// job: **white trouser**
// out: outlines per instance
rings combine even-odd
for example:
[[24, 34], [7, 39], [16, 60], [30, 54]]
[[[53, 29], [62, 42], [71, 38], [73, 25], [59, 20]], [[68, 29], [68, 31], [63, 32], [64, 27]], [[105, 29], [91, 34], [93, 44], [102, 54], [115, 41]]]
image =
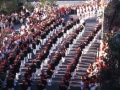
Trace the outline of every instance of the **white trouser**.
[[24, 66], [24, 60], [21, 60], [21, 66]]
[[15, 75], [16, 80], [19, 80], [19, 73], [16, 73], [16, 77]]
[[41, 70], [42, 70], [44, 63], [42, 61], [41, 66]]
[[70, 90], [70, 84], [67, 89], [68, 90]]
[[31, 87], [29, 85], [27, 90], [31, 90]]
[[14, 78], [14, 86], [16, 86], [16, 82], [17, 82], [16, 78]]
[[61, 67], [62, 65], [62, 60], [61, 58], [59, 65], [60, 64]]
[[44, 66], [47, 66], [48, 62], [49, 59], [47, 57], [44, 61]]
[[14, 88], [8, 88], [8, 90], [14, 90]]
[[36, 49], [33, 49], [33, 52], [35, 56], [36, 54]]
[[62, 57], [62, 61], [64, 64], [65, 60], [65, 57]]
[[10, 70], [12, 67], [12, 65], [10, 65]]
[[55, 67], [55, 73], [58, 73], [59, 67], [59, 63], [58, 66]]
[[41, 74], [41, 69], [40, 68], [36, 68], [36, 74], [39, 75]]
[[52, 76], [52, 78], [55, 78], [55, 71]]
[[37, 45], [36, 46], [36, 50], [39, 50], [39, 47], [41, 46]]
[[27, 57], [28, 55], [28, 59], [31, 59], [31, 55], [33, 54], [29, 53], [28, 53]]
[[31, 50], [32, 48], [32, 44], [30, 44]]
[[32, 73], [32, 79], [36, 79], [36, 74], [34, 73]]
[[43, 41], [42, 45], [44, 45], [46, 41], [46, 39], [43, 39]]
[[48, 86], [51, 86], [52, 84], [52, 78], [48, 78], [47, 81]]
[[28, 62], [28, 57], [24, 57], [25, 63]]
[[74, 77], [76, 74], [76, 68], [75, 70], [72, 74], [72, 78], [70, 79], [74, 79]]
[[21, 75], [21, 68], [19, 68], [19, 75]]

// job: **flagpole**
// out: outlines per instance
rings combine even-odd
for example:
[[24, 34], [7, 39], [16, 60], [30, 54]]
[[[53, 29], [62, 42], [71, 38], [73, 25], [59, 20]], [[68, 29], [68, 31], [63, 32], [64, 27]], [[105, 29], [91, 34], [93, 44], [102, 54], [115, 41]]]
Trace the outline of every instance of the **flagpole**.
[[103, 5], [103, 13], [102, 22], [102, 26], [101, 37], [102, 41], [104, 36], [104, 34], [103, 36], [104, 32], [104, 10], [105, 12], [104, 7]]

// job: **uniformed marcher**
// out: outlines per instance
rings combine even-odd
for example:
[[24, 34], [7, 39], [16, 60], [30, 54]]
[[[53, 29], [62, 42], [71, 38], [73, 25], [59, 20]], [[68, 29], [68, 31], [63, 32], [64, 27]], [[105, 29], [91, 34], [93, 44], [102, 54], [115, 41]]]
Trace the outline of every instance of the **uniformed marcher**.
[[41, 76], [40, 74], [41, 79], [43, 76], [46, 80], [47, 76], [44, 71], [45, 70], [41, 70]]
[[11, 67], [11, 66], [14, 62], [14, 60], [12, 56], [14, 55], [11, 53], [10, 52], [8, 59], [9, 64], [10, 62], [10, 69]]
[[41, 78], [42, 82], [46, 88], [47, 82], [47, 81], [45, 77], [43, 75]]
[[28, 90], [28, 84], [24, 79], [22, 82], [21, 89], [24, 90]]
[[24, 60], [24, 54], [22, 49], [20, 52], [20, 54], [21, 66], [24, 66], [25, 65]]
[[51, 81], [52, 83], [52, 78], [53, 72], [51, 68], [51, 65], [48, 66], [47, 75], [47, 80], [48, 86], [51, 86], [52, 85]]
[[39, 82], [38, 80], [37, 89], [38, 90], [45, 90], [46, 87], [45, 86], [42, 81], [41, 79]]
[[69, 84], [69, 81], [65, 78], [63, 78], [64, 85], [65, 84], [68, 88]]
[[37, 37], [36, 35], [36, 50], [40, 50], [39, 49], [41, 46], [40, 40], [38, 35]]
[[23, 51], [24, 55], [24, 63], [28, 62], [28, 57], [27, 56], [28, 52], [27, 54], [27, 49], [25, 47]]
[[31, 60], [32, 55], [32, 53], [31, 55], [32, 50], [29, 44], [27, 46], [27, 50], [28, 56], [27, 54], [29, 60], [30, 58]]
[[31, 90], [32, 82], [30, 75], [28, 75], [26, 81], [28, 84], [28, 89], [26, 90]]
[[60, 87], [59, 85], [59, 90], [67, 90], [67, 87], [64, 82], [61, 82]]
[[14, 79], [10, 76], [8, 76], [7, 81], [6, 80], [8, 90], [14, 90]]
[[19, 62], [17, 60], [14, 65], [14, 69], [16, 74], [16, 80], [19, 80]]
[[33, 54], [36, 55], [36, 43], [33, 39], [32, 44]]
[[32, 78], [35, 79], [36, 79], [36, 72], [35, 74], [36, 70], [36, 66], [34, 62], [35, 61], [32, 61], [32, 65], [30, 66], [32, 74]]
[[25, 80], [27, 80], [27, 76], [30, 76], [29, 71], [30, 70], [26, 70], [26, 71], [24, 75]]
[[41, 63], [42, 63], [39, 57], [37, 57], [36, 60], [36, 74], [39, 76], [41, 72]]

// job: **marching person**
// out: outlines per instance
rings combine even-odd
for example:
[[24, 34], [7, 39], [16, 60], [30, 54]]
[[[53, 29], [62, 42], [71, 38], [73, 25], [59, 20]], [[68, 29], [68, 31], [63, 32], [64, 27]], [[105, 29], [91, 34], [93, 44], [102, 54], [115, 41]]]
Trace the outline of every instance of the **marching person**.
[[40, 80], [37, 85], [37, 90], [47, 90], [44, 88], [46, 88], [42, 81], [43, 80]]
[[47, 83], [47, 81], [45, 77], [43, 76], [42, 75], [41, 80], [45, 87], [46, 87]]
[[52, 76], [53, 72], [51, 68], [51, 65], [48, 66], [47, 74], [47, 78], [48, 86], [49, 86], [53, 85], [51, 84], [52, 80]]
[[28, 59], [31, 59], [32, 53], [31, 55], [32, 50], [29, 44], [27, 44], [27, 51], [28, 55], [27, 53]]
[[30, 66], [32, 74], [32, 79], [36, 79], [36, 73], [35, 75], [36, 70], [36, 66], [34, 62], [35, 61], [32, 61], [32, 65]]
[[33, 54], [36, 55], [36, 43], [34, 39], [32, 42], [32, 44]]
[[66, 86], [69, 87], [69, 81], [65, 78], [63, 78], [63, 81]]
[[40, 40], [39, 36], [36, 36], [36, 50], [40, 50], [39, 49], [41, 46]]
[[67, 90], [67, 87], [64, 82], [61, 82], [60, 87], [59, 85], [59, 90]]
[[25, 47], [23, 51], [24, 57], [24, 63], [28, 62], [27, 53], [28, 55], [27, 50]]
[[17, 60], [14, 65], [14, 69], [16, 74], [16, 78], [15, 76], [16, 80], [19, 80], [19, 67], [20, 69], [19, 62]]
[[44, 70], [41, 70], [41, 76], [40, 74], [41, 79], [43, 76], [46, 80], [47, 76], [48, 75], [46, 75]]
[[28, 84], [24, 79], [22, 82], [21, 89], [24, 90], [28, 90]]
[[28, 89], [26, 90], [31, 90], [32, 81], [30, 75], [28, 75], [26, 81], [28, 84]]
[[39, 56], [36, 58], [36, 74], [39, 76], [41, 72], [41, 68], [39, 67], [41, 67], [41, 63], [42, 63]]
[[21, 66], [24, 66], [25, 65], [24, 60], [24, 54], [22, 49], [20, 52], [20, 54]]
[[8, 76], [7, 80], [6, 84], [7, 82], [7, 86], [8, 90], [14, 90], [14, 79], [10, 76]]

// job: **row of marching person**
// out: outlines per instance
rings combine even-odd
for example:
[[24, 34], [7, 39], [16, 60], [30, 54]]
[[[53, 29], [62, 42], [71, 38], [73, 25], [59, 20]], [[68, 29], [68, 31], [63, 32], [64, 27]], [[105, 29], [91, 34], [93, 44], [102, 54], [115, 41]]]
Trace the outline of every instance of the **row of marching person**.
[[[97, 87], [99, 86], [98, 78], [96, 77], [95, 73], [97, 73], [97, 71], [96, 72], [93, 70], [93, 68], [99, 67], [91, 64], [87, 70], [87, 74], [85, 76], [81, 77], [80, 85], [81, 87], [80, 88], [81, 88], [81, 90], [89, 89], [89, 90], [96, 90]], [[97, 33], [97, 31], [99, 31], [101, 29], [101, 24], [97, 24], [92, 32], [94, 36]], [[95, 69], [96, 70], [96, 69]]]
[[[65, 52], [65, 47], [64, 49], [65, 45], [62, 50], [60, 51], [62, 52], [58, 51], [59, 52], [54, 55], [54, 59], [50, 60], [51, 62], [49, 66], [48, 67], [47, 73], [48, 79], [48, 85], [51, 86], [51, 77], [53, 76], [54, 78], [54, 75], [52, 71], [56, 70], [55, 69], [55, 65], [56, 67], [59, 62], [59, 60], [61, 60], [60, 56], [61, 58], [61, 56], [64, 57], [65, 55], [64, 56]], [[77, 30], [73, 32], [77, 34], [80, 30], [81, 31], [82, 28], [77, 29], [79, 30], [75, 29]], [[58, 60], [56, 62], [52, 62], [55, 60]], [[34, 63], [35, 68], [34, 66], [34, 70], [36, 67]], [[66, 49], [67, 47], [69, 45], [66, 45]], [[37, 64], [39, 62], [36, 62], [36, 66]], [[28, 73], [24, 74], [27, 76], [26, 74]], [[38, 55], [40, 55], [39, 53]], [[72, 37], [72, 36], [71, 35], [71, 37]], [[67, 44], [67, 43], [66, 42], [66, 44]], [[60, 55], [60, 54], [61, 54], [62, 55]], [[28, 69], [29, 71], [29, 68]], [[39, 74], [40, 74], [40, 73], [39, 72]]]
[[[32, 23], [37, 22], [32, 19], [32, 17], [30, 23], [29, 21], [27, 22], [32, 24], [28, 24], [26, 26], [22, 25], [22, 30], [23, 28], [24, 33], [17, 35], [13, 35], [9, 37], [11, 38], [6, 39], [5, 42], [8, 47], [9, 48], [7, 48], [10, 52], [9, 56], [6, 56], [6, 59], [8, 60], [4, 60], [2, 65], [2, 69], [6, 68], [5, 67], [5, 65], [10, 64], [10, 70], [7, 70], [7, 77], [9, 77], [7, 81], [7, 84], [9, 84], [9, 78], [13, 78], [14, 79], [14, 83], [13, 86], [17, 84], [15, 84], [19, 78], [19, 76], [21, 73], [21, 67], [24, 67], [27, 62], [29, 62], [29, 59], [31, 59], [33, 55], [36, 55], [36, 51], [40, 49], [46, 42], [47, 40], [49, 45], [50, 44], [48, 47], [46, 47], [44, 48], [48, 49], [44, 51], [41, 51], [41, 53], [45, 52], [46, 53], [49, 49], [52, 43], [51, 40], [49, 40], [53, 34], [54, 33], [57, 33], [60, 28], [58, 28], [63, 26], [59, 25], [62, 23], [64, 27], [64, 21], [63, 23], [61, 18], [56, 19], [56, 17], [48, 17], [51, 19], [46, 20], [41, 24], [40, 25], [39, 21], [37, 25], [35, 25]], [[69, 30], [75, 23], [76, 22], [72, 23], [74, 22], [69, 22], [67, 27], [64, 28], [64, 32], [67, 32], [67, 34], [71, 33], [72, 30]], [[12, 43], [10, 45], [9, 43], [9, 47], [7, 43], [8, 41]], [[57, 43], [61, 42], [62, 39], [58, 39], [59, 42]], [[11, 89], [11, 85], [7, 85], [9, 89], [9, 86]], [[43, 54], [43, 59], [42, 57], [43, 61], [46, 57], [45, 58]], [[58, 35], [54, 34], [55, 36], [55, 37], [57, 36], [58, 38]], [[59, 27], [56, 29], [54, 28]], [[12, 50], [10, 49], [15, 48]], [[27, 27], [27, 28], [24, 27], [28, 26]], [[66, 35], [63, 36], [66, 37]], [[59, 37], [61, 37], [60, 35]], [[49, 27], [51, 28], [48, 28]], [[33, 76], [34, 78], [34, 75]], [[5, 81], [6, 83], [6, 80]], [[46, 56], [46, 54], [45, 55]]]
[[75, 38], [76, 40], [76, 36], [78, 35], [78, 33], [82, 31], [83, 27], [81, 26], [78, 28], [74, 30], [76, 31], [73, 31], [72, 35], [68, 37], [69, 39], [64, 41], [60, 48], [52, 58], [50, 61], [49, 65], [48, 66], [47, 75], [49, 76], [47, 80], [48, 80], [48, 86], [51, 86], [52, 84], [52, 78], [55, 78], [55, 75], [59, 69], [59, 66], [61, 66], [65, 59], [64, 60], [65, 55], [69, 53], [69, 49], [72, 48], [69, 46], [73, 43], [75, 43], [74, 40]]
[[[48, 69], [46, 73], [47, 73], [47, 75], [45, 75], [45, 79], [46, 77], [47, 81], [48, 86], [51, 86], [53, 84], [51, 83], [52, 79], [51, 80], [52, 76], [54, 79], [55, 75], [55, 74], [59, 66], [58, 64], [61, 63], [60, 60], [64, 61], [65, 52], [65, 48], [68, 48], [67, 42], [69, 41], [67, 39], [66, 46], [65, 43], [61, 46], [61, 50], [58, 50], [58, 51], [53, 57], [50, 61], [50, 63], [48, 67]], [[34, 74], [35, 74], [36, 69], [37, 70], [37, 74], [41, 76], [41, 72], [40, 72], [42, 69], [42, 67], [41, 68], [38, 66], [43, 66], [45, 64], [40, 62], [42, 61], [40, 60], [41, 58], [41, 54], [45, 53], [41, 51], [38, 55], [35, 62], [33, 62], [32, 67], [28, 67], [28, 68], [25, 74], [25, 78], [27, 78], [27, 76], [33, 74], [31, 72], [31, 68], [34, 67], [34, 71], [35, 69]], [[74, 39], [74, 35], [76, 34], [84, 28], [80, 28], [80, 27], [73, 32], [75, 33], [71, 35], [71, 39]], [[69, 42], [68, 44], [71, 43], [73, 42]], [[40, 81], [41, 83], [43, 82], [41, 81]], [[78, 20], [77, 22], [79, 23]], [[70, 26], [72, 25], [71, 23]], [[47, 46], [46, 44], [45, 47]], [[64, 44], [65, 46], [63, 46]], [[56, 67], [57, 65], [57, 69]], [[32, 76], [34, 77], [36, 76]], [[44, 86], [46, 86], [45, 84]], [[43, 75], [43, 72], [42, 73]], [[42, 77], [41, 78], [42, 80]]]
[[83, 5], [78, 5], [77, 8], [77, 16], [81, 17], [85, 19], [92, 17], [96, 15], [97, 15], [97, 14], [101, 7], [99, 4], [81, 4]]
[[[16, 70], [13, 69], [17, 69], [17, 72], [20, 71], [18, 69], [20, 64], [19, 59], [20, 59], [19, 55], [17, 55], [16, 60], [18, 60], [18, 62], [13, 65], [12, 66], [12, 70], [10, 72], [13, 70], [12, 74], [16, 74], [15, 73]], [[33, 69], [31, 64], [32, 72], [35, 72], [34, 67]], [[17, 78], [16, 76], [17, 79], [19, 74], [20, 73], [17, 73]], [[43, 52], [45, 51], [41, 51], [41, 53], [45, 54]], [[66, 27], [69, 28], [71, 26]], [[17, 68], [14, 67], [18, 66], [17, 67]], [[14, 78], [16, 77], [12, 77]], [[16, 65], [17, 64], [19, 65]], [[33, 66], [34, 66], [34, 65], [33, 64]], [[38, 66], [39, 68], [39, 65]], [[34, 76], [33, 75], [33, 77], [34, 77]], [[8, 83], [9, 83], [9, 82], [8, 81]], [[9, 86], [9, 85], [8, 84], [8, 86]]]
[[[10, 52], [9, 56], [6, 56], [6, 60], [3, 61], [2, 66], [3, 71], [5, 67], [5, 65], [10, 65], [10, 70], [7, 70], [7, 74], [6, 77], [9, 77], [7, 81], [6, 79], [5, 81], [7, 84], [7, 86], [8, 88], [15, 87], [13, 86], [17, 84], [15, 84], [19, 78], [19, 76], [21, 73], [21, 67], [24, 67], [27, 62], [29, 62], [29, 60], [32, 59], [33, 54], [34, 55], [36, 55], [36, 50], [37, 52], [40, 48], [41, 50], [42, 45], [46, 44], [45, 43], [45, 38], [49, 39], [53, 34], [55, 32], [59, 32], [56, 30], [59, 30], [62, 25], [61, 26], [62, 22], [64, 26], [64, 23], [61, 18], [57, 18], [56, 20], [56, 17], [52, 18], [50, 16], [49, 22], [44, 23], [41, 29], [40, 30], [40, 25], [38, 22], [38, 26], [33, 26], [32, 24], [31, 29], [32, 30], [28, 32], [32, 32], [30, 34], [27, 32], [23, 33], [25, 34], [19, 35], [21, 34], [17, 35], [11, 36], [10, 37], [11, 40], [8, 42], [11, 42], [11, 44], [9, 44], [8, 49], [10, 49], [15, 48], [11, 51]], [[9, 80], [9, 78], [12, 78], [14, 79], [14, 83], [11, 85], [12, 84], [8, 82], [12, 80], [11, 79]], [[6, 41], [7, 43], [9, 39], [6, 39], [5, 43]], [[36, 31], [35, 28], [38, 27], [38, 28]], [[57, 27], [57, 29], [53, 29], [55, 28]], [[26, 28], [23, 29], [26, 30]], [[58, 37], [57, 34], [56, 36]]]
[[[81, 77], [81, 83], [80, 81], [81, 89], [81, 90], [88, 89], [92, 90], [96, 90], [101, 86], [99, 85], [105, 81], [101, 78], [101, 71], [104, 70], [104, 71], [108, 69], [106, 58], [108, 58], [107, 54], [109, 54], [105, 51], [108, 49], [108, 44], [106, 43], [102, 44], [101, 45], [101, 50], [98, 48], [96, 57], [93, 63], [90, 64], [87, 70], [87, 71], [86, 75]], [[99, 25], [97, 27], [98, 28], [101, 26]], [[96, 27], [94, 28], [96, 29]]]
[[[81, 41], [79, 46], [76, 50], [76, 52], [75, 56], [72, 60], [70, 65], [67, 66], [67, 69], [64, 78], [63, 76], [63, 81], [61, 83], [59, 87], [59, 90], [66, 90], [70, 89], [70, 87], [71, 81], [69, 80], [74, 79], [74, 77], [76, 74], [76, 72], [79, 60], [83, 50], [85, 49], [85, 45], [86, 47], [94, 38], [94, 37], [100, 29], [101, 27], [101, 26], [99, 23], [94, 30], [88, 34], [88, 36], [82, 41]], [[84, 90], [83, 88], [82, 90]]]
[[[10, 64], [10, 70], [7, 70], [7, 75], [8, 79], [6, 80], [5, 81], [7, 85], [8, 88], [11, 88], [12, 86], [12, 90], [16, 84], [17, 80], [19, 80], [19, 75], [21, 75], [22, 70], [21, 68], [27, 65], [24, 65], [31, 60], [30, 59], [32, 58], [32, 55], [36, 55], [36, 51], [37, 51], [42, 47], [40, 47], [43, 42], [43, 40], [42, 42], [39, 38], [38, 40], [38, 37], [42, 37], [40, 33], [36, 33], [37, 35], [37, 36], [36, 38], [34, 34], [30, 39], [30, 37], [28, 38], [24, 37], [26, 36], [21, 36], [22, 40], [18, 42], [18, 46], [17, 43], [14, 44], [18, 47], [15, 49], [16, 50], [11, 52], [9, 57], [8, 58], [8, 62], [6, 62]], [[43, 53], [41, 54], [44, 54], [41, 59], [44, 60], [46, 57], [48, 53], [46, 53], [48, 52], [44, 50], [40, 51]], [[48, 47], [45, 49], [49, 49], [51, 46], [53, 42], [51, 42], [51, 38], [48, 38]], [[58, 22], [57, 23], [53, 25], [55, 27], [51, 28], [53, 27], [50, 28], [53, 29], [59, 26], [56, 25], [56, 24], [60, 25], [63, 23], [60, 21]], [[35, 66], [31, 65], [31, 70], [33, 74], [35, 72], [34, 67]], [[11, 77], [14, 81], [14, 83], [13, 84], [9, 83], [10, 81], [11, 83]], [[53, 20], [49, 23], [54, 24], [52, 23], [56, 21], [54, 20]], [[45, 35], [47, 37], [48, 37], [46, 33]], [[57, 34], [55, 38], [59, 37], [57, 36]], [[53, 30], [52, 34], [54, 32]], [[58, 21], [59, 17], [57, 20]], [[56, 32], [58, 32], [57, 30]], [[50, 32], [49, 34], [51, 34]], [[24, 40], [25, 39], [27, 40]]]

